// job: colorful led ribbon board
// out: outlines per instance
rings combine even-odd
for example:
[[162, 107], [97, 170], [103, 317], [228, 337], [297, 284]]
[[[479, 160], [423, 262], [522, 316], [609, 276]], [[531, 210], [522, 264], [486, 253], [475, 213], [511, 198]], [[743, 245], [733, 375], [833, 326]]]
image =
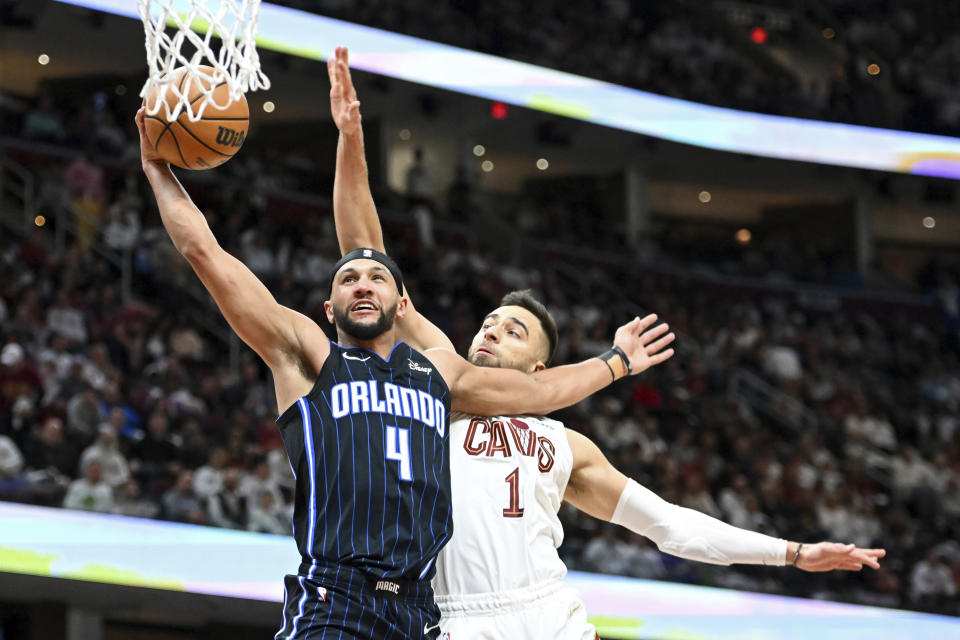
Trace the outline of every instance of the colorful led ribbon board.
[[[369, 72], [565, 116], [654, 137], [707, 148], [781, 159], [960, 179], [960, 139], [916, 133], [752, 113], [704, 105], [666, 97], [545, 68], [350, 23], [263, 2], [260, 10], [258, 47], [322, 61], [338, 45], [350, 46], [352, 66]], [[139, 19], [135, 0], [57, 0], [66, 3]], [[180, 0], [186, 13], [189, 0]]]
[[[283, 600], [282, 584], [284, 574], [295, 572], [300, 560], [293, 538], [0, 502], [0, 572], [26, 574], [278, 602]], [[960, 638], [960, 619], [906, 611], [850, 605], [638, 579], [571, 573], [565, 581], [579, 592], [603, 638], [727, 640], [753, 638], [844, 640], [854, 637], [888, 640], [908, 638]]]

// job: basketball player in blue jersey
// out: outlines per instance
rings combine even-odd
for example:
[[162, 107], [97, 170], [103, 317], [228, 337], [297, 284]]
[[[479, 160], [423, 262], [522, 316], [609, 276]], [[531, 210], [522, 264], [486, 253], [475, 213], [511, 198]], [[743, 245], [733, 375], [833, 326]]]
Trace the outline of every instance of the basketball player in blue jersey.
[[[885, 551], [829, 542], [802, 544], [738, 529], [706, 515], [668, 503], [615, 469], [591, 440], [555, 421], [536, 415], [513, 417], [505, 410], [493, 419], [461, 414], [451, 424], [451, 467], [456, 533], [438, 557], [435, 584], [445, 638], [493, 640], [504, 638], [592, 640], [596, 633], [578, 596], [560, 583], [566, 570], [556, 551], [564, 535], [556, 514], [563, 500], [600, 519], [614, 522], [653, 540], [663, 552], [712, 564], [744, 563], [795, 566], [806, 571], [859, 570], [865, 565], [876, 568]], [[382, 233], [367, 182], [358, 102], [350, 79], [346, 49], [340, 48], [329, 62], [332, 114], [340, 131], [334, 204], [338, 236], [344, 251], [359, 243], [382, 248]], [[531, 372], [542, 370], [556, 349], [557, 329], [548, 311], [527, 292], [512, 292], [485, 318], [471, 345], [469, 359], [477, 365]], [[423, 348], [452, 348], [451, 343], [434, 325], [414, 311], [411, 303], [397, 330], [404, 339]]]
[[155, 195], [162, 221], [176, 248], [188, 261], [236, 333], [264, 360], [273, 373], [281, 433], [296, 479], [294, 534], [303, 561], [296, 575], [286, 576], [283, 621], [277, 640], [437, 638], [440, 614], [431, 587], [437, 554], [452, 535], [448, 433], [449, 417], [453, 411], [484, 415], [505, 410], [514, 413], [545, 413], [575, 403], [623, 376], [639, 372], [670, 357], [665, 325], [650, 329], [656, 317], [637, 318], [616, 331], [613, 348], [597, 358], [529, 376], [517, 371], [476, 367], [448, 349], [434, 349], [421, 354], [397, 339], [396, 323], [410, 312], [399, 268], [387, 255], [373, 248], [360, 248], [345, 255], [332, 269], [325, 315], [337, 330], [338, 342], [331, 342], [313, 319], [278, 304], [268, 290], [245, 265], [222, 249], [202, 216], [170, 169], [146, 140], [142, 108], [135, 117], [141, 138], [142, 167]]

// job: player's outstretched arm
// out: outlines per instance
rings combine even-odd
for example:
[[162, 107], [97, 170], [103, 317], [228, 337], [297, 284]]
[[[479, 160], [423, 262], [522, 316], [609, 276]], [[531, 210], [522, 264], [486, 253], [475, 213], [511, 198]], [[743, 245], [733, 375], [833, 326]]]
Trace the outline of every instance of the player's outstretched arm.
[[577, 364], [555, 367], [532, 374], [526, 374], [513, 369], [476, 367], [454, 353], [432, 350], [425, 353], [437, 367], [452, 392], [452, 408], [456, 411], [478, 415], [543, 415], [578, 402], [614, 381], [632, 373], [638, 373], [671, 357], [674, 350], [665, 348], [673, 341], [673, 334], [664, 335], [668, 328], [665, 324], [649, 329], [656, 320], [655, 314], [642, 319], [637, 318], [618, 329], [613, 349], [602, 355]]
[[625, 527], [654, 541], [661, 551], [691, 560], [720, 565], [740, 564], [791, 565], [812, 572], [835, 570], [860, 570], [865, 565], [879, 569], [879, 559], [885, 556], [884, 549], [861, 549], [852, 544], [825, 542], [811, 544], [789, 541], [734, 527], [700, 512], [669, 503], [615, 469], [595, 444], [583, 435], [568, 429], [567, 435], [573, 454], [574, 464], [564, 498], [579, 509], [593, 516]]
[[[385, 253], [382, 231], [375, 203], [370, 190], [364, 146], [360, 103], [350, 75], [348, 51], [346, 47], [337, 47], [334, 55], [328, 59], [327, 66], [331, 86], [330, 97], [331, 115], [340, 132], [338, 144], [334, 188], [334, 217], [339, 246], [343, 255], [356, 248], [371, 248]], [[408, 295], [408, 313], [397, 322], [398, 337], [419, 351], [435, 348], [454, 350], [452, 343], [442, 331], [416, 310]]]
[[385, 253], [383, 237], [376, 207], [370, 190], [365, 154], [360, 103], [350, 75], [348, 51], [346, 47], [337, 47], [334, 54], [326, 61], [330, 85], [330, 99], [331, 115], [339, 131], [334, 190], [334, 212], [337, 236], [342, 255], [357, 248], [371, 248]]
[[[140, 135], [143, 170], [153, 190], [163, 224], [177, 249], [189, 262], [233, 329], [272, 368], [282, 365], [294, 354], [303, 352], [298, 329], [312, 325], [322, 337], [322, 331], [309, 319], [278, 304], [269, 291], [246, 266], [221, 248], [203, 216], [170, 169], [169, 164], [158, 155], [147, 140], [144, 125], [144, 109], [140, 108], [135, 119]], [[317, 340], [312, 348], [319, 352], [330, 347], [326, 340]]]

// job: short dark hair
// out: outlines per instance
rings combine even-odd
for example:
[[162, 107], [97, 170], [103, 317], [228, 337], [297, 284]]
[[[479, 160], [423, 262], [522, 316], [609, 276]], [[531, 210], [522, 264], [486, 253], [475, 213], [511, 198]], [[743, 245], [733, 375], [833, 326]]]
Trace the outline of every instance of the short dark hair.
[[558, 340], [558, 329], [554, 319], [543, 303], [536, 299], [530, 289], [512, 291], [503, 296], [499, 306], [519, 306], [529, 311], [539, 320], [544, 333], [548, 341], [548, 353], [545, 364], [549, 364], [556, 352]]

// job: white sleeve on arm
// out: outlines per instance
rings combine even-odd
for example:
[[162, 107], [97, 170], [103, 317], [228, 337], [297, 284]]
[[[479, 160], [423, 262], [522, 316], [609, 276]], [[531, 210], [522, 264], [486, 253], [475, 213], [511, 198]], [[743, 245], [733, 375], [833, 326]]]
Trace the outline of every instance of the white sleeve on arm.
[[627, 528], [654, 541], [660, 550], [666, 553], [691, 560], [720, 565], [741, 564], [757, 564], [781, 566], [786, 564], [787, 541], [735, 527], [697, 511], [669, 503], [631, 479], [624, 489], [610, 522]]

